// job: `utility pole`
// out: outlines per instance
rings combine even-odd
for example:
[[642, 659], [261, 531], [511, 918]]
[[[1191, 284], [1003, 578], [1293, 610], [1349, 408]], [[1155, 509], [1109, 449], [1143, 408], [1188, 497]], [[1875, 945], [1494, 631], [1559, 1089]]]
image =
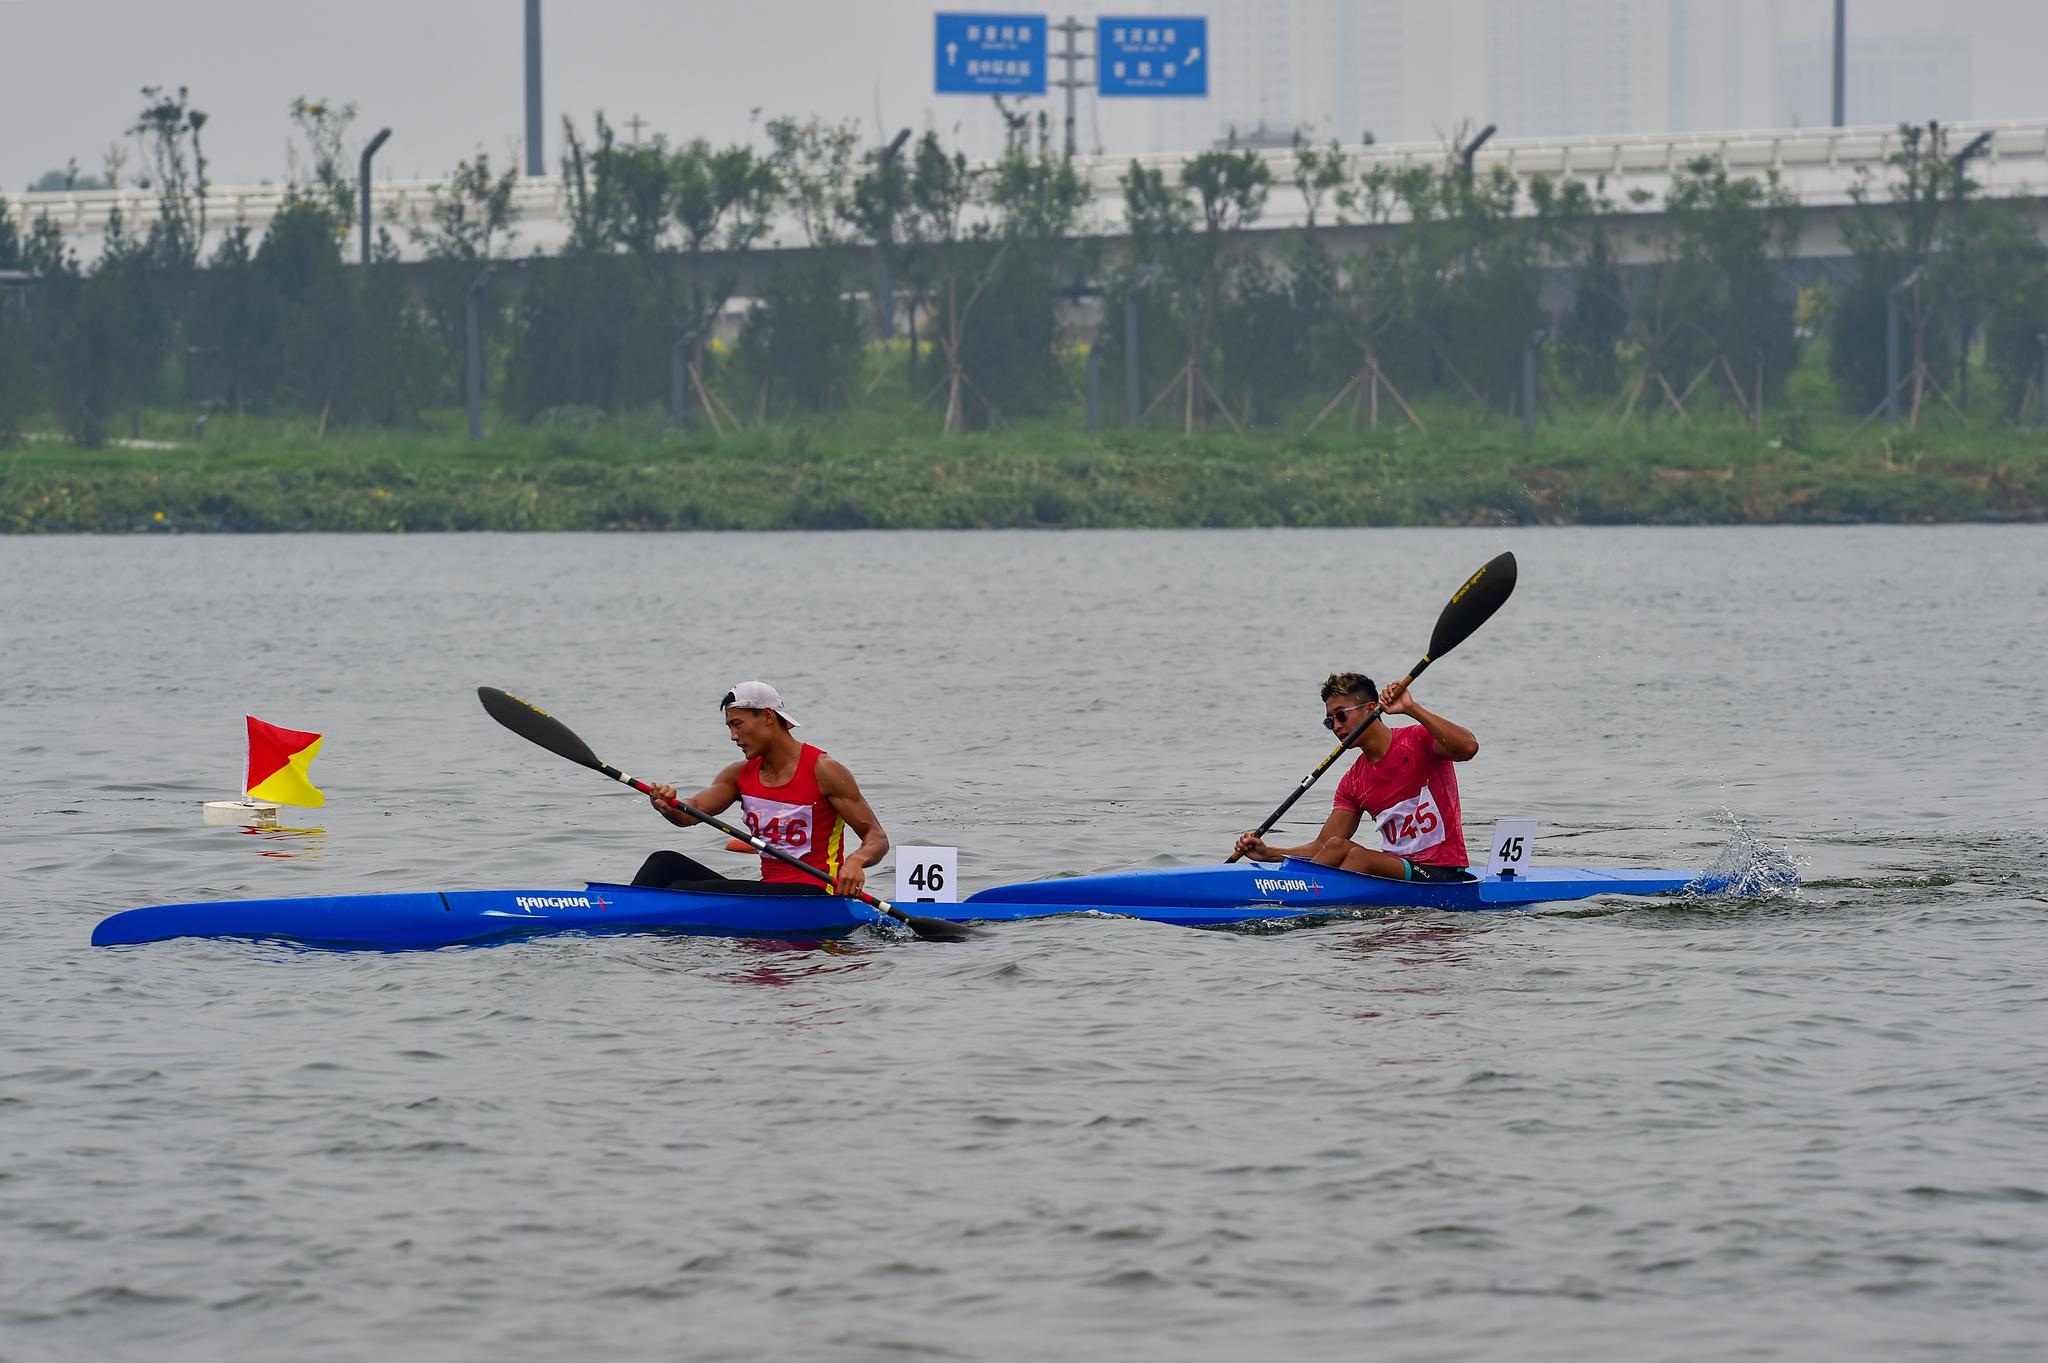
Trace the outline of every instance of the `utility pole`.
[[536, 177], [544, 174], [542, 121], [541, 30], [541, 0], [525, 0], [525, 61], [526, 175]]
[[1076, 75], [1076, 63], [1083, 60], [1093, 60], [1097, 54], [1079, 52], [1075, 45], [1075, 35], [1086, 27], [1071, 15], [1064, 20], [1050, 27], [1064, 36], [1064, 47], [1054, 58], [1065, 63], [1065, 76], [1050, 83], [1065, 90], [1065, 114], [1064, 137], [1065, 155], [1070, 160], [1076, 153], [1076, 91], [1084, 85]]
[[1833, 53], [1833, 87], [1832, 120], [1834, 127], [1845, 127], [1846, 53], [1846, 0], [1835, 0], [1834, 7]]

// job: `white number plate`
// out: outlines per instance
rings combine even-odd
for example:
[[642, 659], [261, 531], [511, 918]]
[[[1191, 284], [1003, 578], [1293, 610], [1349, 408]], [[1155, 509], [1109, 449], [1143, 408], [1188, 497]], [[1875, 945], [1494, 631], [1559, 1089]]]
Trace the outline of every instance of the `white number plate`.
[[957, 903], [957, 849], [953, 847], [903, 846], [896, 849], [896, 901], [912, 903]]
[[1487, 875], [1494, 876], [1509, 873], [1520, 873], [1528, 869], [1533, 860], [1533, 845], [1538, 835], [1539, 825], [1533, 821], [1502, 820], [1496, 824], [1491, 835], [1491, 847]]

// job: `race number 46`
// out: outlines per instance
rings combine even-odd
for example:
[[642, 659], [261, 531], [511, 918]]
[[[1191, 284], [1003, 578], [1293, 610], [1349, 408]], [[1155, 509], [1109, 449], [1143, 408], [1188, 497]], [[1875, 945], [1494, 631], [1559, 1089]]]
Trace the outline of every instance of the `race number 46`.
[[899, 901], [929, 903], [952, 903], [957, 901], [957, 849], [953, 847], [905, 846], [896, 850], [897, 885], [894, 898]]
[[1533, 845], [1538, 835], [1539, 827], [1535, 821], [1502, 820], [1496, 824], [1492, 834], [1487, 875], [1518, 874], [1528, 869], [1532, 861]]

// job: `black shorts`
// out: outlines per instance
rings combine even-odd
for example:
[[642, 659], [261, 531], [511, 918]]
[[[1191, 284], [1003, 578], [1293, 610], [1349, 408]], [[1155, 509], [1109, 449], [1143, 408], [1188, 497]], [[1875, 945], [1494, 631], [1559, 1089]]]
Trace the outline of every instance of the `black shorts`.
[[1404, 859], [1405, 874], [1404, 879], [1410, 882], [1435, 883], [1455, 883], [1466, 882], [1476, 879], [1467, 868], [1419, 864], [1411, 860]]
[[775, 882], [731, 879], [683, 854], [668, 850], [651, 853], [631, 882], [634, 886], [675, 889], [695, 889], [729, 894], [769, 896], [814, 895], [828, 892], [824, 884], [808, 882]]

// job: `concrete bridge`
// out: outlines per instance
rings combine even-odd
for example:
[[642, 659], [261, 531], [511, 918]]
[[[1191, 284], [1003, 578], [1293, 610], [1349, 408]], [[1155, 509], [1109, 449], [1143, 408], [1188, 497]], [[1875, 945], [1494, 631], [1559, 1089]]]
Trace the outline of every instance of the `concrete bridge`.
[[[1882, 184], [1901, 139], [1896, 127], [1867, 127], [1489, 140], [1476, 155], [1475, 170], [1502, 167], [1524, 181], [1539, 174], [1600, 184], [1620, 212], [1653, 220], [1677, 171], [1702, 156], [1718, 160], [1733, 176], [1763, 176], [1773, 170], [1804, 206], [1796, 255], [1820, 267], [1846, 256], [1840, 228], [1854, 186], [1867, 174]], [[2029, 199], [2037, 233], [2048, 239], [2048, 120], [1949, 124], [1951, 152], [1987, 131], [1992, 137], [1969, 169], [1990, 197]], [[117, 190], [29, 193], [9, 200], [19, 223], [47, 213], [86, 261], [100, 253], [109, 219], [117, 208], [131, 231], [142, 229], [157, 213], [153, 190]], [[502, 253], [515, 257], [557, 253], [568, 236], [568, 199], [560, 176], [522, 178], [514, 194], [516, 240]], [[1081, 230], [1112, 239], [1125, 233], [1120, 180], [1133, 160], [1176, 181], [1188, 154], [1076, 158], [1094, 196]], [[247, 225], [257, 237], [286, 200], [283, 186], [215, 186], [207, 199], [208, 247], [231, 225]], [[1290, 149], [1260, 151], [1273, 173], [1273, 190], [1253, 236], [1276, 245], [1288, 231], [1307, 225], [1307, 203], [1295, 184], [1295, 155]], [[375, 183], [372, 208], [376, 221], [390, 226], [408, 260], [421, 254], [403, 229], [411, 221], [426, 221], [441, 184], [433, 181]], [[1345, 150], [1351, 180], [1372, 167], [1444, 166], [1450, 155], [1441, 144], [1360, 145]], [[742, 280], [777, 254], [805, 244], [793, 216], [777, 219], [763, 248], [738, 263]], [[1340, 225], [1326, 206], [1317, 227], [1339, 248], [1347, 235], [1391, 229]], [[1623, 249], [1644, 252], [1630, 240]]]

